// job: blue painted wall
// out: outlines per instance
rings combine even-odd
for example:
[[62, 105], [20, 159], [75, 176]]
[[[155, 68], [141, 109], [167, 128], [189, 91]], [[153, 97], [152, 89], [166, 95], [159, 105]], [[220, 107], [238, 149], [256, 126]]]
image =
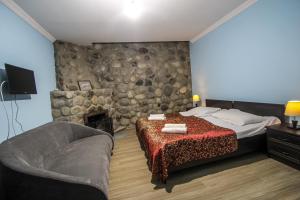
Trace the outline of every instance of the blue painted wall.
[[259, 0], [258, 2], [239, 15], [235, 17], [215, 30], [191, 45], [191, 56], [192, 74], [193, 92], [200, 94], [205, 98], [211, 98], [233, 100], [264, 102], [275, 103], [285, 103], [289, 100], [294, 99], [300, 99], [300, 0]]
[[[32, 100], [19, 100], [18, 102], [20, 109], [19, 116], [19, 120], [23, 125], [24, 129], [27, 130], [48, 122], [52, 121], [50, 101], [50, 96], [49, 92], [55, 88], [55, 73], [54, 52], [52, 43], [6, 7], [0, 3], [0, 68], [4, 69], [4, 63], [7, 63], [33, 70], [35, 73], [38, 95], [32, 95]], [[7, 122], [2, 104], [0, 106], [0, 142], [6, 139], [7, 132]], [[11, 101], [5, 103], [11, 117]], [[15, 126], [17, 133], [22, 132], [16, 123]], [[13, 134], [13, 129], [11, 129], [11, 133]]]

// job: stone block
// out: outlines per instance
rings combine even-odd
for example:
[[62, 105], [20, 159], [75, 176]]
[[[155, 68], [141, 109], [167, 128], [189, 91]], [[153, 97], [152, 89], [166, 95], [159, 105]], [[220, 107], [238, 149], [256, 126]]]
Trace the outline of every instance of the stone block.
[[62, 115], [65, 116], [69, 116], [71, 112], [70, 113], [70, 108], [68, 107], [62, 107], [61, 110]]
[[52, 97], [52, 107], [55, 108], [60, 108], [64, 106], [65, 105], [65, 101], [62, 99], [53, 99]]
[[58, 109], [52, 109], [52, 115], [54, 119], [61, 117], [61, 111]]
[[79, 114], [81, 111], [82, 110], [80, 106], [76, 106], [72, 107], [70, 111], [72, 115]]
[[82, 106], [84, 102], [84, 100], [85, 100], [83, 96], [77, 96], [73, 98], [73, 105], [76, 106]]

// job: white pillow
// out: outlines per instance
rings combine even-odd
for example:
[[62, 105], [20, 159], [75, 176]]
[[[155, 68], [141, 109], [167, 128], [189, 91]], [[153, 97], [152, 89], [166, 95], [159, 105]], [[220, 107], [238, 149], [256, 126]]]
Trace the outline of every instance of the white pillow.
[[237, 109], [232, 109], [228, 110], [222, 110], [218, 112], [212, 114], [212, 116], [218, 118], [236, 125], [243, 126], [245, 125], [259, 123], [265, 120], [263, 117], [241, 111]]
[[179, 113], [183, 116], [204, 116], [209, 114], [214, 113], [221, 110], [220, 108], [210, 107], [203, 107], [199, 106], [201, 107], [196, 107], [189, 110], [185, 112], [181, 112]]

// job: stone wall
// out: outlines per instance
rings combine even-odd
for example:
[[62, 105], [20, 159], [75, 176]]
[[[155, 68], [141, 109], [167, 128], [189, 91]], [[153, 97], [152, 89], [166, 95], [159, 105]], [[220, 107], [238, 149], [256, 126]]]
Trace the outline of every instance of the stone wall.
[[113, 115], [115, 126], [126, 126], [133, 125], [138, 117], [142, 116], [146, 116], [151, 113], [170, 113], [182, 111], [191, 106], [192, 101], [191, 86], [191, 74], [190, 67], [189, 46], [188, 42], [139, 43], [130, 43], [96, 44], [89, 46], [81, 46], [64, 42], [58, 41], [54, 43], [55, 51], [57, 82], [58, 89], [64, 91], [78, 91], [78, 80], [90, 80], [94, 89], [108, 89], [112, 90], [112, 102], [111, 106], [114, 110]]

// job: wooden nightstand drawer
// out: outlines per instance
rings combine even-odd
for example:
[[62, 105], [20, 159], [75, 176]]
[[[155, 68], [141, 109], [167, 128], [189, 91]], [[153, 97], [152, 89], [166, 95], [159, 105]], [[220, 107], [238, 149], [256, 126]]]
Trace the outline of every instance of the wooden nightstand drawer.
[[268, 140], [268, 151], [269, 153], [294, 163], [298, 165], [300, 165], [300, 153], [299, 149], [296, 149], [291, 146], [285, 144], [279, 143], [273, 140]]
[[300, 149], [300, 138], [290, 134], [284, 133], [274, 130], [270, 130], [268, 133], [268, 138], [273, 138], [281, 141], [284, 142], [299, 146]]
[[268, 150], [269, 156], [280, 161], [290, 165], [297, 168], [298, 170], [300, 167], [300, 132], [299, 130], [295, 130], [288, 128], [286, 124], [281, 124], [283, 125], [275, 125], [267, 127], [267, 138]]

